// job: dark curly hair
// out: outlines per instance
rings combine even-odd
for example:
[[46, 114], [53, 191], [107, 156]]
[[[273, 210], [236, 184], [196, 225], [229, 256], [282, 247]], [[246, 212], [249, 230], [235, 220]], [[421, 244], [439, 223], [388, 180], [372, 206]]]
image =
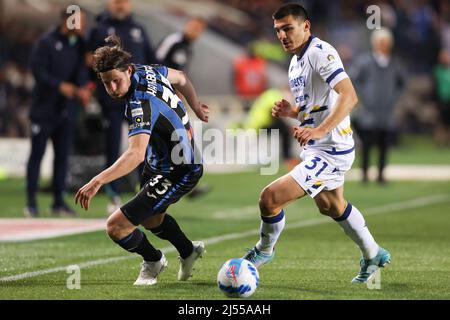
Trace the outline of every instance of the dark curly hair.
[[128, 52], [124, 50], [121, 45], [121, 40], [117, 35], [112, 35], [104, 39], [107, 45], [100, 47], [96, 49], [93, 55], [93, 69], [97, 74], [110, 71], [110, 70], [117, 69], [121, 71], [126, 71], [131, 64], [131, 59], [132, 55]]

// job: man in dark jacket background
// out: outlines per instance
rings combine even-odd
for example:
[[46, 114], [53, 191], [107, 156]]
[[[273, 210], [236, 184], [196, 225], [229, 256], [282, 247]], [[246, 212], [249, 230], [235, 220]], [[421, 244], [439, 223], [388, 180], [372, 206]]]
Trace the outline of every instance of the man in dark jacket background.
[[192, 45], [203, 33], [207, 25], [206, 21], [201, 17], [196, 16], [189, 18], [182, 32], [176, 32], [169, 35], [162, 40], [156, 51], [156, 58], [164, 65], [171, 68], [187, 72], [190, 63], [192, 59]]
[[392, 33], [386, 28], [373, 30], [371, 37], [372, 51], [360, 56], [350, 70], [350, 73], [356, 88], [361, 105], [354, 111], [354, 125], [362, 144], [362, 160], [363, 182], [367, 182], [368, 178], [369, 156], [371, 147], [375, 145], [379, 148], [378, 171], [377, 181], [384, 184], [385, 178], [383, 173], [386, 165], [388, 149], [397, 125], [395, 121], [394, 109], [406, 85], [406, 76], [399, 60], [392, 55], [394, 41]]
[[30, 112], [31, 126], [31, 151], [27, 166], [27, 202], [24, 212], [27, 216], [34, 217], [39, 216], [39, 211], [36, 197], [41, 163], [46, 147], [48, 139], [52, 140], [54, 151], [53, 176], [52, 186], [54, 199], [51, 209], [52, 214], [64, 214], [73, 215], [74, 211], [66, 204], [63, 198], [67, 168], [68, 156], [72, 146], [77, 112], [81, 104], [86, 105], [90, 98], [89, 90], [84, 88], [88, 81], [88, 72], [84, 63], [85, 45], [82, 36], [85, 30], [86, 17], [82, 10], [79, 14], [79, 26], [70, 26], [67, 20], [73, 16], [64, 10], [61, 14], [61, 20], [60, 24], [44, 35], [34, 44], [30, 59], [30, 66], [36, 83], [33, 91], [32, 104]]
[[[105, 45], [104, 39], [113, 34], [119, 36], [122, 40], [122, 47], [132, 54], [132, 63], [153, 64], [157, 62], [154, 56], [154, 52], [148, 36], [143, 26], [134, 20], [132, 14], [131, 0], [109, 0], [107, 4], [107, 10], [99, 15], [96, 20], [96, 24], [89, 33], [88, 42], [88, 48], [89, 52], [87, 56], [88, 65], [92, 64], [92, 53], [99, 47]], [[108, 167], [114, 163], [119, 156], [121, 146], [120, 145], [122, 137], [122, 124], [124, 120], [124, 102], [112, 99], [106, 92], [103, 85], [97, 81], [96, 91], [97, 99], [102, 108], [103, 117], [107, 124], [106, 133], [106, 162], [105, 167]], [[111, 200], [107, 209], [110, 214], [121, 205], [121, 201], [117, 182], [113, 182], [105, 186], [105, 190]]]

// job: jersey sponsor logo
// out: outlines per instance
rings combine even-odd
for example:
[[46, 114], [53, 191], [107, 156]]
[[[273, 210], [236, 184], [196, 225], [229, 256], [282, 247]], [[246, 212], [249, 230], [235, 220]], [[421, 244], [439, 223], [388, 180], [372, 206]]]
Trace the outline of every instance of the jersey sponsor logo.
[[143, 114], [143, 109], [141, 108], [135, 108], [137, 109], [132, 109], [131, 112], [132, 117], [136, 117], [144, 115]]
[[150, 126], [150, 122], [142, 122], [138, 123], [134, 123], [130, 125], [129, 126], [129, 130], [133, 130], [142, 128], [146, 126]]
[[291, 80], [290, 81], [290, 87], [293, 88], [301, 87], [305, 87], [306, 83], [306, 77], [304, 76], [300, 76], [295, 78]]
[[299, 104], [308, 100], [309, 99], [309, 95], [307, 94], [303, 95], [302, 95], [295, 98], [295, 102], [298, 104]]

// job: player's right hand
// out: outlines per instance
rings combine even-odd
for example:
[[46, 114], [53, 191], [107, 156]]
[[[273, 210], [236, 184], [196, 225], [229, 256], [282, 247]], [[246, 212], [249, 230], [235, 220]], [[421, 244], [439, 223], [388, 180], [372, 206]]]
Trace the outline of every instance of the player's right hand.
[[92, 180], [79, 189], [75, 196], [75, 202], [76, 204], [80, 203], [81, 207], [86, 210], [89, 208], [91, 199], [96, 195], [102, 185], [102, 184], [97, 181], [93, 178]]
[[272, 109], [272, 116], [276, 118], [285, 117], [291, 117], [296, 118], [297, 114], [294, 109], [288, 101], [284, 99], [281, 100], [274, 103], [274, 107]]
[[194, 111], [197, 117], [204, 122], [208, 122], [209, 120], [209, 106], [208, 106], [205, 104], [199, 102]]

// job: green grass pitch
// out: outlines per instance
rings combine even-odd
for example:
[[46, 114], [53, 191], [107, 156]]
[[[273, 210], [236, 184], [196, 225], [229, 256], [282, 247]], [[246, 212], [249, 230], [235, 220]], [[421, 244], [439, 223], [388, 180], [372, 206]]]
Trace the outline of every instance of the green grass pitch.
[[[272, 263], [260, 269], [260, 286], [251, 299], [450, 299], [450, 182], [391, 182], [382, 188], [372, 183], [365, 187], [357, 182], [346, 182], [346, 198], [366, 214], [366, 220], [377, 241], [392, 252], [393, 262], [381, 272], [380, 289], [370, 289], [366, 286], [351, 284], [350, 280], [358, 272], [360, 252], [335, 222], [318, 214], [312, 200], [306, 197], [290, 205], [286, 210], [288, 228], [282, 235], [276, 247], [276, 258]], [[221, 264], [230, 258], [243, 256], [245, 247], [251, 247], [256, 242], [259, 223], [257, 204], [259, 192], [275, 176], [261, 176], [256, 172], [224, 175], [205, 175], [201, 182], [210, 184], [214, 189], [211, 193], [194, 201], [183, 199], [169, 210], [192, 240], [215, 238], [217, 242], [207, 244], [207, 254], [198, 262], [193, 278], [180, 284], [176, 279], [178, 265], [177, 254], [173, 250], [168, 252], [169, 268], [162, 273], [156, 286], [143, 288], [131, 286], [139, 273], [140, 258], [124, 251], [112, 242], [103, 231], [43, 240], [18, 243], [0, 243], [0, 278], [23, 273], [49, 269], [119, 257], [128, 258], [81, 268], [81, 290], [69, 290], [65, 284], [69, 275], [65, 270], [8, 282], [0, 281], [0, 299], [225, 299], [216, 286], [216, 276]], [[0, 182], [1, 204], [0, 217], [20, 217], [22, 213], [24, 183], [21, 179]], [[105, 217], [106, 197], [101, 194], [93, 200], [93, 208], [88, 212], [80, 211], [80, 217]], [[150, 241], [160, 248], [169, 248], [170, 244], [147, 233]], [[50, 204], [49, 195], [40, 195], [40, 202], [42, 209]], [[215, 237], [236, 234], [228, 239]], [[254, 231], [255, 235], [245, 235], [245, 231]]]

